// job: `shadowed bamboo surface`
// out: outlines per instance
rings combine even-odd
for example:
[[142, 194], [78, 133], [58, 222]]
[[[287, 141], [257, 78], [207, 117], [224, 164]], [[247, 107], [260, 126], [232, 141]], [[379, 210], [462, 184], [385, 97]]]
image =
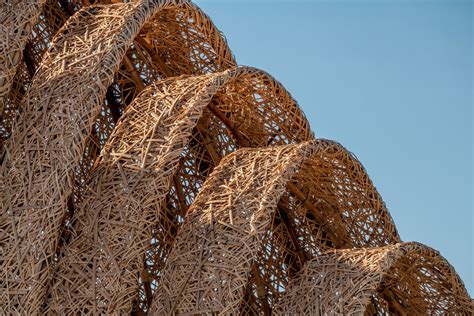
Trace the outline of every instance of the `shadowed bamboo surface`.
[[[85, 146], [96, 119], [100, 113], [100, 106], [122, 61], [127, 59], [126, 52], [141, 29], [143, 41], [153, 41], [154, 22], [163, 18], [158, 12], [165, 10], [165, 21], [167, 15], [183, 17], [199, 26], [192, 29], [192, 34], [197, 38], [193, 44], [186, 41], [190, 38], [170, 35], [170, 39], [160, 47], [165, 47], [175, 39], [188, 44], [188, 54], [180, 52], [177, 57], [168, 53], [167, 59], [176, 73], [186, 66], [190, 73], [215, 70], [233, 64], [233, 58], [219, 32], [212, 28], [212, 24], [193, 4], [169, 1], [143, 2], [90, 7], [78, 12], [55, 39], [27, 94], [23, 111], [19, 115], [6, 151], [5, 161], [2, 166], [2, 178], [5, 189], [1, 191], [4, 208], [0, 220], [2, 250], [4, 254], [1, 259], [1, 288], [11, 289], [0, 293], [0, 304], [14, 310], [18, 306], [26, 307], [34, 311], [39, 308], [45, 287], [58, 244], [65, 211], [68, 207], [74, 184], [85, 180], [76, 178], [73, 172], [87, 161], [81, 156], [93, 153]], [[134, 74], [141, 80], [140, 75], [130, 68], [129, 78]], [[162, 30], [169, 32], [169, 26], [161, 26]], [[209, 39], [209, 45], [197, 40]], [[24, 298], [29, 300], [30, 304], [21, 304]], [[109, 135], [105, 132], [100, 135], [103, 139]], [[200, 28], [204, 29], [203, 34], [195, 31]], [[178, 32], [181, 36], [184, 30], [179, 28]], [[160, 40], [166, 40], [167, 36], [160, 36]], [[152, 52], [158, 45], [149, 47]], [[140, 81], [136, 81], [134, 86], [140, 86]]]
[[4, 105], [4, 100], [10, 91], [17, 68], [21, 63], [23, 52], [31, 32], [32, 28], [36, 21], [42, 9], [42, 6], [45, 0], [32, 1], [27, 5], [20, 1], [12, 1], [2, 0], [0, 3], [0, 20], [2, 27], [0, 30], [0, 108], [3, 112]]
[[307, 263], [291, 282], [287, 291], [275, 308], [275, 314], [294, 315], [305, 314], [317, 315], [325, 313], [341, 315], [356, 314], [364, 315], [385, 314], [410, 315], [436, 315], [440, 314], [471, 315], [474, 311], [473, 304], [462, 283], [452, 267], [437, 251], [418, 243], [401, 243], [378, 248], [329, 251]]
[[[31, 81], [46, 51], [51, 45], [52, 38], [66, 21], [72, 15], [81, 7], [80, 1], [70, 0], [55, 0], [29, 1], [27, 7], [23, 1], [11, 1], [7, 0], [0, 3], [0, 10], [5, 16], [1, 18], [4, 34], [0, 36], [0, 40], [6, 41], [8, 49], [16, 51], [6, 54], [0, 53], [0, 58], [4, 58], [0, 63], [2, 71], [2, 78], [0, 97], [0, 153], [3, 153], [4, 142], [10, 137], [12, 125], [16, 116], [21, 109], [22, 99], [31, 85]], [[5, 61], [9, 65], [3, 65]]]
[[[316, 140], [299, 145], [288, 145], [271, 149], [242, 149], [226, 158], [206, 182], [189, 212], [184, 224], [177, 236], [177, 241], [172, 250], [163, 273], [163, 279], [155, 302], [157, 314], [167, 314], [172, 312], [197, 314], [211, 312], [238, 313], [245, 288], [248, 282], [253, 265], [258, 266], [255, 273], [264, 274], [258, 278], [264, 286], [273, 290], [272, 301], [267, 294], [265, 304], [269, 306], [286, 285], [289, 271], [284, 257], [299, 252], [295, 259], [299, 265], [304, 264], [305, 259], [315, 255], [322, 249], [345, 246], [364, 246], [398, 242], [399, 238], [391, 218], [360, 164], [338, 144], [323, 140]], [[289, 239], [289, 232], [285, 231], [288, 242], [270, 245], [266, 233], [278, 234], [271, 220], [277, 212], [286, 219], [287, 230], [298, 227], [299, 231]], [[344, 211], [351, 222], [363, 221], [368, 217], [374, 218], [372, 242], [366, 231], [353, 229], [344, 223]], [[301, 192], [300, 187], [306, 192], [306, 201], [317, 197], [318, 201], [311, 202], [315, 209], [309, 210], [297, 206], [297, 196], [292, 195], [285, 201], [282, 197], [286, 191]], [[353, 208], [345, 208], [343, 200], [338, 204], [330, 201], [352, 191]], [[304, 223], [309, 212], [319, 228]], [[279, 247], [280, 257], [274, 253], [266, 254], [274, 247]], [[346, 188], [336, 189], [340, 180], [346, 182]], [[300, 242], [312, 235], [312, 244]], [[257, 291], [258, 300], [262, 300], [265, 291]], [[334, 188], [329, 192], [325, 192], [323, 183]], [[290, 249], [284, 246], [294, 242]]]
[[40, 0], [28, 2], [0, 1], [0, 156], [1, 170], [0, 257], [0, 314], [130, 314], [134, 315], [211, 314], [313, 315], [340, 314], [473, 314], [474, 305], [455, 271], [438, 252], [417, 243], [402, 243], [390, 214], [359, 160], [336, 142], [315, 138], [303, 113], [286, 89], [266, 72], [255, 68], [238, 66], [222, 34], [199, 8], [187, 0], [142, 0], [121, 2], [116, 0]]
[[79, 312], [83, 314], [110, 313], [123, 313], [131, 310], [133, 299], [137, 299], [138, 276], [143, 269], [143, 258], [149, 243], [152, 239], [154, 223], [168, 221], [167, 214], [159, 214], [167, 209], [161, 205], [170, 187], [172, 179], [178, 165], [180, 156], [205, 106], [209, 101], [209, 95], [199, 95], [195, 90], [200, 90], [203, 78], [193, 77], [190, 84], [194, 88], [184, 91], [178, 88], [176, 96], [167, 92], [168, 85], [151, 86], [138, 96], [123, 116], [107, 144], [95, 170], [93, 178], [83, 196], [83, 202], [73, 218], [74, 230], [71, 242], [64, 246], [52, 289], [52, 300], [46, 305], [53, 311], [57, 313]]
[[[106, 133], [111, 134], [107, 129], [112, 129], [116, 121], [116, 116], [121, 114], [125, 105], [129, 104], [135, 93], [137, 83], [131, 79], [141, 78], [145, 85], [156, 78], [182, 74], [199, 74], [223, 69], [230, 65], [234, 65], [233, 57], [220, 33], [205, 14], [198, 7], [187, 1], [177, 1], [178, 6], [170, 7], [162, 12], [159, 17], [148, 22], [127, 52], [129, 61], [119, 67], [119, 72], [114, 78], [114, 84], [108, 88], [108, 96], [103, 100], [102, 115], [98, 118], [95, 127], [98, 141], [102, 146], [104, 138], [101, 134]], [[3, 148], [4, 141], [10, 137], [12, 125], [16, 116], [22, 107], [24, 94], [30, 89], [32, 78], [38, 68], [43, 56], [47, 49], [51, 47], [53, 37], [69, 18], [82, 7], [90, 6], [89, 0], [46, 0], [41, 10], [38, 6], [36, 24], [32, 21], [32, 28], [30, 37], [23, 46], [22, 57], [14, 78], [8, 82], [12, 85], [10, 92], [0, 99], [1, 116], [0, 121], [0, 148]], [[5, 23], [15, 32], [14, 23], [11, 18]], [[191, 65], [186, 60], [193, 60], [195, 64]], [[116, 2], [104, 0], [100, 3]], [[11, 5], [4, 4], [8, 9]], [[25, 8], [22, 3], [20, 9]], [[136, 72], [135, 76], [129, 72]], [[93, 142], [92, 147], [97, 147]]]
[[[213, 109], [228, 119], [230, 125], [240, 127], [233, 131], [242, 133], [252, 146], [265, 146], [272, 139], [291, 141], [300, 141], [311, 137], [307, 122], [293, 100], [280, 85], [265, 73], [253, 68], [242, 67], [211, 75], [184, 77], [162, 81], [145, 89], [134, 101], [119, 122], [94, 171], [94, 177], [83, 196], [83, 202], [73, 218], [74, 231], [72, 241], [64, 246], [52, 290], [52, 301], [46, 305], [57, 312], [66, 313], [79, 310], [83, 313], [110, 312], [118, 313], [131, 310], [133, 299], [137, 299], [138, 274], [145, 273], [143, 263], [147, 249], [157, 253], [167, 253], [175, 238], [168, 233], [171, 228], [177, 229], [184, 210], [176, 210], [172, 203], [163, 204], [178, 170], [180, 163], [193, 166], [197, 161], [186, 161], [188, 151], [199, 152], [215, 158], [210, 163], [216, 166], [224, 153], [214, 146], [219, 138], [233, 137], [230, 131], [223, 135], [205, 136], [206, 125], [212, 123], [211, 118], [203, 115], [204, 110], [221, 91], [236, 89], [243, 91], [230, 104], [226, 104], [223, 97]], [[269, 120], [258, 115], [262, 104], [276, 114], [284, 113], [284, 119], [279, 119], [278, 114], [270, 121], [279, 126], [280, 134], [275, 134], [276, 130], [264, 126]], [[195, 172], [181, 172], [181, 183], [191, 183]], [[268, 90], [259, 104], [255, 100], [255, 94], [246, 91]], [[145, 260], [147, 265], [163, 265], [152, 257]], [[98, 284], [93, 287], [90, 278], [97, 280]], [[156, 245], [151, 250], [149, 245], [152, 239]], [[162, 228], [154, 229], [158, 222]], [[197, 190], [191, 186], [188, 190]]]

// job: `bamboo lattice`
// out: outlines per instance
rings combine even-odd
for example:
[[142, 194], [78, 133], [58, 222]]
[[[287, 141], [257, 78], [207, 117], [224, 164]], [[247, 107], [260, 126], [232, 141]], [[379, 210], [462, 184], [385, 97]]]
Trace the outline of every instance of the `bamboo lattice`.
[[[172, 312], [196, 314], [211, 312], [238, 313], [241, 307], [243, 294], [252, 270], [259, 275], [256, 287], [263, 285], [267, 288], [257, 292], [258, 300], [270, 307], [272, 303], [265, 291], [273, 289], [273, 300], [278, 298], [277, 293], [282, 291], [290, 273], [285, 257], [294, 256], [293, 266], [300, 265], [323, 249], [345, 246], [386, 244], [400, 241], [393, 222], [360, 164], [338, 144], [323, 140], [318, 140], [298, 145], [288, 145], [271, 149], [242, 149], [226, 158], [206, 182], [191, 209], [183, 227], [178, 233], [176, 243], [165, 266], [157, 300], [157, 314], [168, 314]], [[369, 217], [376, 219], [375, 230], [380, 235], [369, 242], [367, 232], [348, 227], [341, 218], [344, 211], [352, 222]], [[274, 228], [274, 213], [286, 218], [284, 238], [280, 237], [277, 241], [267, 239], [267, 231], [277, 234], [282, 233]], [[352, 192], [353, 209], [344, 208], [344, 202], [334, 203], [339, 194], [346, 195]], [[266, 256], [265, 252], [274, 247], [278, 247], [282, 257]], [[318, 198], [310, 204], [316, 206], [309, 210], [297, 204]], [[340, 179], [348, 183], [345, 189], [336, 190]], [[313, 236], [311, 244], [301, 242], [308, 234]], [[272, 284], [268, 269], [274, 277], [279, 278], [278, 284]], [[334, 190], [325, 193], [323, 183], [332, 186]], [[312, 220], [311, 226], [306, 220], [309, 216]], [[288, 189], [287, 200], [283, 197]], [[358, 203], [367, 207], [359, 207]]]
[[[292, 131], [297, 123], [305, 123], [296, 129], [301, 131], [301, 140], [310, 136], [306, 121], [294, 102], [280, 85], [265, 73], [253, 68], [242, 67], [211, 75], [184, 77], [162, 81], [145, 89], [134, 101], [121, 119], [98, 161], [93, 178], [82, 198], [83, 202], [73, 218], [74, 230], [72, 239], [63, 249], [52, 291], [52, 302], [47, 304], [50, 308], [62, 313], [80, 310], [82, 314], [107, 310], [94, 305], [96, 298], [104, 306], [112, 306], [114, 311], [130, 310], [134, 299], [138, 299], [138, 275], [148, 275], [145, 264], [158, 265], [162, 264], [144, 256], [147, 250], [157, 253], [167, 253], [174, 240], [169, 234], [169, 229], [176, 229], [186, 212], [169, 201], [175, 193], [170, 192], [173, 180], [180, 172], [181, 183], [191, 183], [199, 170], [178, 170], [180, 165], [194, 166], [197, 159], [188, 156], [189, 152], [215, 157], [209, 161], [199, 158], [199, 166], [205, 164], [218, 165], [220, 158], [227, 153], [216, 148], [214, 139], [232, 138], [232, 132], [244, 135], [254, 147], [269, 143], [269, 139], [291, 139], [299, 135]], [[214, 113], [228, 114], [226, 123], [233, 126], [240, 125], [239, 129], [215, 131], [222, 134], [206, 135], [207, 124], [217, 124], [219, 115], [212, 118], [204, 112], [221, 90], [235, 89], [252, 91], [266, 88], [273, 92], [265, 94], [264, 105], [271, 97], [281, 101], [272, 103], [274, 113], [285, 113], [285, 120], [273, 120], [280, 125], [281, 135], [275, 135], [275, 129], [265, 129], [264, 124], [269, 119], [251, 120], [250, 117], [258, 118], [259, 106], [253, 93], [240, 93], [231, 105], [221, 102], [213, 108]], [[91, 289], [91, 276], [100, 283]], [[155, 240], [155, 246], [150, 250], [150, 240]], [[188, 184], [188, 199], [190, 190], [197, 190]], [[162, 206], [168, 194], [168, 203]], [[161, 228], [155, 228], [156, 223], [160, 223]], [[101, 288], [99, 284], [107, 284], [107, 287]], [[279, 94], [275, 92], [274, 87], [278, 87]], [[126, 276], [119, 271], [128, 271]], [[134, 253], [124, 249], [135, 249]], [[124, 241], [129, 245], [124, 248]]]
[[31, 32], [32, 28], [36, 21], [45, 0], [37, 1], [32, 1], [29, 5], [25, 6], [21, 1], [13, 2], [3, 0], [0, 4], [1, 11], [0, 18], [2, 25], [0, 32], [0, 84], [0, 101], [2, 112], [4, 107], [4, 100], [10, 91], [16, 71], [20, 64], [23, 56], [23, 52]]
[[56, 1], [52, 0], [30, 1], [26, 7], [22, 1], [5, 1], [0, 2], [0, 10], [5, 17], [1, 17], [3, 32], [0, 40], [6, 41], [2, 45], [2, 49], [16, 50], [5, 54], [1, 52], [2, 63], [9, 63], [1, 67], [2, 86], [0, 94], [0, 153], [3, 152], [4, 142], [10, 137], [12, 125], [16, 116], [21, 109], [22, 99], [31, 85], [31, 81], [46, 51], [51, 45], [52, 38], [66, 21], [72, 15], [81, 7], [77, 1]]
[[463, 285], [453, 268], [438, 252], [420, 243], [400, 243], [379, 248], [342, 250], [330, 251], [310, 261], [295, 277], [275, 310], [276, 314], [292, 315], [301, 314], [361, 314], [369, 315], [380, 314], [415, 315], [436, 315], [443, 314], [468, 315], [474, 312], [472, 302]]
[[336, 142], [314, 138], [307, 120], [294, 99], [279, 82], [260, 69], [238, 66], [222, 34], [199, 8], [188, 0], [89, 1], [85, 0], [39, 0], [26, 4], [20, 1], [0, 0], [0, 165], [1, 177], [0, 249], [0, 314], [249, 314], [278, 315], [307, 314], [473, 314], [474, 305], [456, 271], [439, 253], [422, 244], [402, 242], [387, 208], [359, 160]]
[[[128, 59], [126, 52], [142, 28], [144, 41], [154, 41], [150, 32], [155, 28], [147, 26], [146, 22], [153, 24], [155, 19], [165, 21], [168, 14], [180, 17], [197, 25], [192, 34], [201, 39], [208, 36], [209, 44], [197, 41], [187, 49], [194, 53], [172, 55], [166, 54], [171, 67], [192, 63], [195, 67], [187, 66], [192, 70], [217, 70], [222, 65], [233, 65], [233, 59], [224, 41], [203, 14], [196, 14], [197, 8], [188, 3], [166, 1], [154, 2], [143, 1], [134, 3], [89, 7], [80, 11], [69, 20], [61, 33], [57, 36], [37, 73], [25, 98], [23, 109], [13, 127], [13, 134], [8, 145], [2, 169], [5, 188], [2, 192], [5, 212], [1, 213], [0, 224], [3, 231], [1, 239], [5, 254], [2, 259], [2, 288], [12, 289], [0, 293], [1, 302], [10, 308], [30, 308], [35, 312], [41, 304], [40, 298], [46, 289], [47, 280], [58, 247], [66, 210], [69, 206], [74, 183], [83, 183], [85, 179], [76, 179], [75, 171], [82, 166], [90, 167], [92, 163], [82, 156], [94, 152], [86, 145], [95, 122], [100, 115], [101, 104], [122, 61], [126, 64]], [[171, 35], [159, 37], [161, 41], [170, 37], [183, 43], [188, 39]], [[133, 66], [128, 76], [141, 78]], [[204, 35], [194, 32], [198, 28], [205, 29]], [[22, 304], [24, 298], [29, 300], [34, 297], [29, 305]], [[104, 132], [95, 139], [106, 138], [108, 132]], [[179, 35], [187, 34], [181, 29], [176, 29]], [[186, 13], [174, 12], [180, 9], [193, 17], [186, 17]], [[135, 81], [132, 87], [139, 86], [141, 81]], [[214, 65], [203, 66], [207, 60]], [[161, 26], [164, 31], [169, 32], [167, 26]], [[166, 10], [164, 19], [159, 13]], [[34, 285], [30, 283], [31, 278], [35, 280]], [[169, 40], [160, 46], [168, 45]], [[23, 266], [22, 261], [30, 263]]]

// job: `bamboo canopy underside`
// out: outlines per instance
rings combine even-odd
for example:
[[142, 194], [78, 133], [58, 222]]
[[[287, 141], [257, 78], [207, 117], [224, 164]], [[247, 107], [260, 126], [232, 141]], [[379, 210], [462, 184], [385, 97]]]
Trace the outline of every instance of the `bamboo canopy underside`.
[[359, 160], [339, 143], [315, 137], [303, 112], [287, 90], [269, 74], [256, 68], [238, 65], [224, 37], [204, 12], [188, 0], [87, 1], [69, 0], [0, 0], [0, 150], [1, 196], [0, 231], [0, 314], [28, 315], [47, 314], [188, 315], [193, 314], [332, 315], [352, 314], [369, 315], [474, 314], [474, 304], [455, 270], [437, 251], [416, 242], [402, 242], [388, 209]]

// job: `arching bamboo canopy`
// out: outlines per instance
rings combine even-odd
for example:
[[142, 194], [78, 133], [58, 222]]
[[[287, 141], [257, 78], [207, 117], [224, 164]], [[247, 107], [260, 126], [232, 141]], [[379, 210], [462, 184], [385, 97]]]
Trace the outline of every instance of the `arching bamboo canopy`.
[[0, 1], [0, 105], [1, 187], [0, 240], [0, 314], [265, 314], [409, 314], [474, 313], [473, 302], [453, 268], [436, 251], [419, 244], [402, 242], [388, 210], [361, 163], [339, 143], [315, 137], [303, 113], [288, 91], [268, 73], [252, 67], [238, 66], [225, 39], [207, 15], [188, 0], [95, 1], [49, 0], [25, 2], [5, 0]]
[[383, 247], [364, 249], [351, 249], [330, 251], [308, 262], [293, 280], [284, 296], [279, 302], [275, 310], [277, 314], [287, 315], [328, 313], [339, 314], [367, 314], [394, 313], [403, 315], [468, 314], [472, 311], [472, 302], [463, 285], [453, 268], [438, 252], [424, 245], [412, 242], [410, 243], [399, 243]]

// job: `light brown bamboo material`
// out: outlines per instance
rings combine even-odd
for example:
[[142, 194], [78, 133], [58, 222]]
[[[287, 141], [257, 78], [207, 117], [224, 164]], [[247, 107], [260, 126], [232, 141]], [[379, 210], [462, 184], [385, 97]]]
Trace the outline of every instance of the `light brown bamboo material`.
[[27, 5], [20, 1], [1, 0], [0, 3], [0, 21], [3, 25], [0, 29], [0, 109], [3, 113], [4, 103], [4, 99], [10, 91], [16, 71], [17, 67], [21, 64], [23, 52], [32, 29], [42, 9], [42, 6], [46, 0], [42, 0], [32, 1]]
[[[3, 154], [4, 142], [10, 137], [13, 121], [20, 110], [23, 97], [30, 86], [32, 78], [40, 64], [45, 51], [50, 47], [52, 38], [60, 28], [73, 13], [79, 9], [80, 5], [76, 0], [54, 0], [28, 1], [26, 6], [24, 1], [13, 1], [7, 0], [0, 3], [0, 11], [3, 15], [0, 19], [2, 26], [0, 40], [7, 41], [7, 46], [2, 45], [0, 68], [2, 72], [0, 78], [4, 77], [0, 94], [0, 154]], [[11, 51], [15, 50], [13, 60], [11, 55], [5, 54], [7, 48]], [[9, 66], [1, 63], [6, 62]]]
[[[177, 73], [183, 70], [216, 70], [233, 64], [233, 59], [221, 35], [195, 6], [185, 1], [140, 1], [133, 3], [91, 7], [82, 10], [69, 20], [66, 26], [56, 38], [37, 73], [26, 98], [24, 109], [15, 123], [2, 168], [2, 196], [3, 210], [0, 220], [2, 250], [0, 288], [9, 290], [0, 290], [0, 305], [13, 311], [17, 308], [27, 308], [33, 312], [39, 308], [59, 241], [64, 214], [73, 189], [75, 168], [88, 159], [81, 158], [85, 150], [84, 145], [98, 115], [101, 103], [127, 50], [140, 30], [143, 37], [154, 38], [153, 32], [158, 21], [167, 18], [179, 24], [173, 17], [179, 16], [186, 21], [172, 34], [169, 25], [161, 25], [167, 36], [160, 36], [154, 47], [167, 47], [167, 60]], [[190, 24], [189, 32], [201, 40], [208, 39], [209, 43], [197, 42], [186, 42], [189, 38], [180, 36]], [[194, 54], [183, 54], [177, 51], [171, 56], [172, 45], [187, 47]], [[98, 138], [103, 142], [107, 135], [103, 132]], [[206, 61], [214, 63], [206, 66]], [[199, 58], [193, 55], [200, 53]]]
[[[99, 115], [94, 126], [99, 142], [90, 141], [86, 143], [87, 148], [76, 171], [74, 199], [77, 203], [80, 199], [82, 186], [101, 149], [115, 126], [117, 120], [139, 91], [145, 86], [156, 80], [171, 76], [186, 74], [200, 74], [204, 72], [211, 72], [220, 71], [235, 65], [235, 61], [224, 39], [206, 15], [196, 6], [188, 2], [184, 2], [178, 6], [170, 8], [164, 8], [152, 19], [148, 20], [128, 50], [124, 59], [113, 79], [113, 84], [109, 87]], [[193, 53], [183, 53], [183, 50], [188, 50]], [[173, 72], [168, 71], [173, 68]]]
[[[220, 73], [198, 77], [183, 77], [162, 81], [157, 85], [152, 85], [136, 98], [120, 122], [99, 160], [92, 182], [88, 184], [89, 189], [83, 195], [83, 202], [73, 218], [74, 226], [74, 236], [69, 244], [64, 246], [52, 290], [52, 300], [46, 304], [54, 313], [67, 313], [80, 310], [81, 314], [102, 312], [113, 313], [122, 313], [131, 309], [133, 299], [137, 299], [138, 276], [144, 268], [141, 263], [143, 256], [150, 247], [149, 242], [154, 239], [159, 248], [154, 252], [167, 253], [174, 242], [174, 235], [152, 233], [156, 223], [168, 228], [180, 225], [176, 216], [168, 217], [172, 205], [162, 205], [171, 188], [172, 181], [178, 171], [180, 158], [195, 133], [202, 135], [204, 127], [195, 129], [204, 122], [200, 119], [205, 108], [217, 94], [232, 88], [246, 90], [270, 90], [260, 102], [272, 107], [274, 114], [287, 113], [285, 120], [262, 118], [258, 121], [259, 104], [256, 100], [254, 93], [242, 93], [229, 104], [221, 103], [213, 109], [220, 112], [219, 108], [233, 107], [226, 117], [233, 124], [247, 120], [247, 126], [240, 125], [249, 140], [249, 146], [264, 146], [270, 138], [275, 138], [275, 129], [264, 130], [264, 122], [280, 122], [280, 134], [278, 138], [300, 141], [311, 137], [307, 122], [294, 101], [283, 88], [267, 74], [253, 68], [241, 67]], [[211, 164], [218, 165], [220, 156], [213, 145], [219, 137], [207, 137], [200, 145], [217, 158]], [[300, 133], [292, 134], [290, 129], [296, 124], [301, 124]], [[147, 263], [155, 265], [162, 264], [150, 258]], [[192, 175], [188, 170], [181, 177]]]
[[[232, 126], [239, 126], [238, 132], [245, 136], [249, 141], [246, 146], [261, 146], [299, 142], [312, 137], [306, 120], [297, 107], [295, 102], [282, 86], [265, 73], [251, 68], [236, 69], [235, 73], [222, 77], [222, 88], [217, 92], [208, 108], [212, 107], [229, 120]], [[208, 144], [199, 132], [193, 133], [188, 145], [181, 158], [181, 166], [176, 177], [182, 185], [180, 190], [175, 186], [167, 197], [169, 208], [174, 209], [173, 213], [178, 214], [174, 228], [182, 222], [183, 210], [178, 196], [180, 191], [185, 197], [187, 205], [191, 202], [215, 164], [207, 153], [209, 145], [213, 147], [220, 157], [224, 156], [238, 148], [239, 144], [234, 140], [235, 130], [231, 131], [217, 116], [213, 117], [210, 111], [205, 110], [201, 120], [206, 122], [208, 133], [213, 142]], [[161, 246], [159, 241], [149, 253], [149, 261], [153, 263], [150, 267], [150, 275], [161, 275], [162, 266], [169, 250]], [[165, 229], [163, 233], [167, 239], [169, 231]], [[155, 277], [154, 284], [158, 284], [159, 278]], [[155, 239], [160, 240], [164, 237]], [[267, 109], [266, 113], [263, 109]]]
[[[132, 46], [129, 51], [136, 63], [137, 68], [143, 67], [140, 72], [144, 81], [148, 82], [155, 76], [167, 77], [172, 75], [187, 74], [196, 74], [224, 69], [228, 66], [234, 65], [233, 57], [220, 33], [205, 14], [194, 5], [185, 1], [177, 1], [182, 2], [179, 6], [182, 10], [171, 9], [163, 11], [158, 21], [150, 21], [142, 31], [143, 35], [148, 37], [150, 53], [154, 56], [153, 65], [146, 61], [149, 57], [144, 55]], [[10, 137], [12, 125], [17, 114], [21, 110], [23, 96], [30, 88], [33, 75], [38, 67], [46, 50], [52, 45], [52, 38], [68, 19], [72, 15], [82, 7], [86, 7], [90, 5], [89, 1], [73, 0], [46, 0], [42, 11], [30, 32], [30, 37], [22, 51], [23, 57], [13, 80], [11, 90], [2, 100], [0, 123], [0, 155], [3, 151], [3, 143]], [[109, 136], [114, 124], [109, 119], [111, 109], [107, 107], [106, 101], [102, 113], [96, 123], [97, 134], [102, 134], [101, 129]], [[129, 98], [134, 95], [135, 89], [129, 85], [116, 85], [111, 89], [120, 94], [124, 88], [123, 95]], [[165, 74], [161, 70], [157, 71], [153, 68], [159, 69], [157, 59], [164, 67], [168, 64], [173, 71]], [[120, 106], [119, 113], [123, 111], [123, 106], [129, 104], [131, 100], [123, 100], [119, 99], [116, 104]], [[92, 2], [103, 3], [119, 2], [115, 1], [98, 0]], [[193, 65], [180, 62], [184, 60], [193, 60]], [[115, 77], [114, 81], [123, 81], [123, 75], [118, 75], [122, 79]], [[100, 137], [99, 149], [104, 143], [104, 138]], [[141, 35], [137, 40], [143, 40]]]
[[275, 314], [287, 315], [364, 314], [368, 315], [368, 306], [372, 300], [378, 302], [372, 305], [372, 312], [377, 314], [430, 315], [452, 314], [457, 315], [471, 315], [474, 311], [474, 306], [461, 281], [451, 265], [436, 251], [422, 244], [410, 242], [396, 244], [378, 248], [341, 250], [331, 251], [317, 257], [308, 263], [290, 283], [286, 293], [275, 308]]
[[[276, 243], [271, 245], [266, 236], [269, 231], [276, 235], [272, 222], [279, 201], [285, 202], [285, 194], [292, 199], [287, 190], [288, 181], [308, 192], [307, 199], [314, 201], [315, 211], [314, 217], [325, 219], [326, 228], [335, 233], [338, 239], [348, 246], [372, 246], [400, 242], [392, 220], [361, 164], [339, 144], [323, 140], [315, 140], [299, 145], [289, 145], [272, 149], [242, 149], [224, 159], [207, 181], [190, 209], [184, 225], [178, 233], [177, 240], [166, 263], [155, 303], [156, 314], [221, 312], [235, 314], [240, 311], [244, 289], [247, 285], [252, 265], [256, 261], [261, 271], [265, 271], [266, 287], [271, 289], [273, 299], [266, 302], [270, 305], [279, 297], [275, 294], [284, 290], [288, 278], [283, 267], [286, 250]], [[297, 225], [308, 230], [299, 229], [301, 240], [312, 238], [312, 244], [306, 243], [302, 249], [310, 255], [315, 255], [323, 249], [329, 249], [321, 233], [304, 224], [308, 209], [299, 207], [296, 201], [285, 211], [291, 213]], [[370, 231], [348, 227], [345, 221], [357, 223], [363, 221], [367, 222], [367, 217], [372, 218]], [[344, 196], [349, 197], [353, 203], [349, 208]], [[270, 248], [281, 247], [274, 253], [267, 253]], [[326, 187], [332, 187], [332, 193], [325, 191]], [[331, 208], [319, 208], [318, 205], [327, 205]], [[342, 181], [346, 185], [338, 187]]]
[[[316, 187], [320, 189], [313, 193], [306, 189], [304, 194], [292, 183], [288, 183], [288, 190], [296, 199], [296, 205], [300, 204], [311, 212], [301, 220], [310, 223], [311, 230], [301, 232], [303, 236], [315, 234], [321, 238], [319, 245], [315, 246], [313, 238], [302, 238], [303, 247], [314, 255], [320, 252], [321, 248], [334, 247], [339, 248], [368, 245], [376, 246], [394, 242], [399, 239], [391, 219], [385, 223], [384, 214], [386, 210], [383, 201], [376, 191], [368, 193], [366, 198], [360, 199], [355, 198], [366, 187], [374, 187], [360, 164], [356, 164], [356, 169], [361, 175], [357, 183], [348, 182], [344, 177], [351, 174], [346, 172], [344, 167], [340, 165], [340, 160], [327, 158], [322, 164], [332, 164], [332, 172], [326, 173], [326, 169], [319, 170], [320, 174], [317, 183], [311, 183], [310, 187]], [[291, 236], [293, 230], [292, 223], [288, 221], [288, 213], [284, 208], [273, 218], [272, 230], [268, 232], [260, 252], [256, 259], [259, 265], [259, 269], [253, 271], [259, 271], [263, 274], [259, 277], [252, 272], [252, 279], [247, 288], [246, 298], [242, 302], [246, 313], [256, 313], [268, 309], [263, 305], [268, 305], [279, 296], [293, 270], [302, 264], [301, 257], [301, 247], [286, 236]], [[349, 217], [347, 225], [339, 228], [338, 236], [334, 235], [333, 231], [338, 229], [334, 227], [327, 227], [325, 216], [319, 214], [334, 214], [334, 209]], [[248, 146], [247, 142], [229, 120], [210, 104], [210, 108], [224, 123], [231, 131], [240, 144]], [[384, 236], [385, 229], [373, 227], [372, 223], [378, 221], [387, 224], [386, 231], [396, 232], [394, 236]], [[365, 239], [357, 238], [351, 241], [346, 238], [346, 229], [355, 230], [355, 234], [365, 235]], [[257, 288], [263, 286], [267, 291], [266, 298], [267, 302], [263, 302], [261, 298], [255, 299], [258, 295]], [[345, 211], [347, 207], [361, 210], [355, 218], [353, 213]], [[346, 222], [341, 216], [332, 220], [336, 223]], [[324, 204], [316, 197], [320, 196], [325, 199]], [[382, 234], [373, 233], [373, 229], [379, 230]], [[302, 182], [315, 181], [311, 179], [304, 179]], [[297, 225], [299, 229], [305, 230], [304, 226]], [[253, 284], [258, 282], [262, 283], [264, 279], [263, 285]], [[283, 203], [279, 203], [279, 208], [282, 208]], [[249, 299], [253, 293], [254, 300]], [[286, 205], [288, 200], [284, 198]], [[295, 256], [300, 257], [299, 261]], [[344, 186], [339, 185], [344, 182]]]
[[417, 243], [402, 243], [385, 204], [358, 159], [336, 142], [315, 138], [301, 109], [282, 85], [263, 70], [238, 66], [222, 34], [199, 8], [187, 0], [36, 0], [28, 2], [0, 0], [0, 314], [118, 314], [243, 314], [278, 315], [389, 314], [402, 315], [435, 314], [474, 314], [474, 305], [457, 273], [438, 252]]
[[73, 218], [75, 223], [74, 235], [71, 242], [64, 247], [52, 289], [51, 298], [47, 305], [51, 312], [63, 314], [80, 312], [82, 314], [112, 313], [121, 314], [132, 310], [132, 301], [137, 298], [138, 275], [143, 270], [142, 259], [153, 235], [152, 230], [155, 222], [166, 220], [166, 216], [161, 215], [162, 209], [161, 205], [168, 191], [182, 151], [193, 129], [209, 99], [209, 94], [200, 95], [196, 92], [209, 81], [198, 77], [191, 83], [193, 87], [184, 93], [180, 90], [174, 97], [160, 92], [169, 86], [152, 86], [139, 96], [126, 112], [109, 141], [85, 193], [83, 202]]

